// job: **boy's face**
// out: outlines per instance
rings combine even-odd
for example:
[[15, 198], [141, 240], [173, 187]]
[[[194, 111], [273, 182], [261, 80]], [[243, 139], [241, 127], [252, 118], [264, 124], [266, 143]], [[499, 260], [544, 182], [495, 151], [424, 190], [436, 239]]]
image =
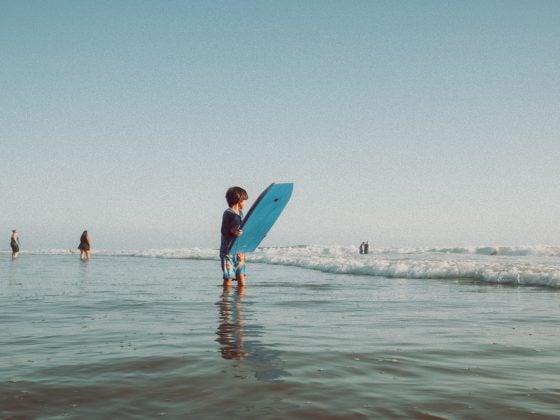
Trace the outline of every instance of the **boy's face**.
[[247, 200], [241, 200], [238, 205], [239, 205], [240, 210], [241, 209], [244, 209], [246, 201]]

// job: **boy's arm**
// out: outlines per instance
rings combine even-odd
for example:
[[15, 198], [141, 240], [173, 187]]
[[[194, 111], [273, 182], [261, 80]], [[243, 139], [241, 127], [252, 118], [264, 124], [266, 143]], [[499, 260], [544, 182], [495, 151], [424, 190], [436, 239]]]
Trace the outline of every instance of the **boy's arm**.
[[236, 216], [236, 215], [230, 212], [225, 212], [223, 218], [221, 232], [224, 236], [228, 237], [235, 236], [239, 236], [242, 232], [240, 228], [240, 222]]
[[227, 237], [231, 236], [233, 232], [232, 231], [235, 226], [234, 225], [234, 219], [233, 214], [227, 211], [225, 211], [223, 217], [222, 221], [221, 232], [222, 234]]
[[232, 219], [231, 223], [232, 227], [230, 231], [232, 235], [236, 236], [236, 237], [241, 235], [242, 231], [241, 227], [242, 221], [241, 217], [237, 215], [235, 215]]

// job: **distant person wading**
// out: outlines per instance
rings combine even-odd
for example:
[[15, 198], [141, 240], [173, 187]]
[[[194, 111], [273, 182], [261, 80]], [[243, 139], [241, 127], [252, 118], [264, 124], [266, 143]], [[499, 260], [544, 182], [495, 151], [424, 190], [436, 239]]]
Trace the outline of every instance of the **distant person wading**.
[[11, 236], [10, 244], [12, 251], [12, 259], [16, 259], [19, 253], [20, 249], [20, 243], [17, 231], [14, 229]]
[[359, 254], [368, 254], [369, 244], [367, 240], [366, 242], [362, 242], [359, 247]]
[[80, 259], [85, 260], [89, 259], [90, 258], [91, 246], [90, 238], [87, 230], [85, 230], [82, 234], [80, 238], [80, 243], [78, 248], [80, 251]]

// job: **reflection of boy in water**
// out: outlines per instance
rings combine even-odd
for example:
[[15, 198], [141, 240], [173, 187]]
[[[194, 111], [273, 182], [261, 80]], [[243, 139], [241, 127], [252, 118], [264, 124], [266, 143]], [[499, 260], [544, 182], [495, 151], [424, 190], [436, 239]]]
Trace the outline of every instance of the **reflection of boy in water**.
[[226, 199], [229, 207], [223, 213], [221, 229], [221, 236], [220, 257], [223, 274], [223, 286], [231, 286], [233, 279], [237, 280], [239, 286], [245, 286], [245, 256], [241, 253], [234, 255], [227, 254], [227, 250], [230, 244], [234, 239], [242, 234], [241, 224], [243, 219], [243, 209], [248, 198], [247, 192], [242, 187], [230, 187], [226, 193]]
[[219, 303], [220, 309], [219, 325], [217, 332], [218, 337], [217, 340], [221, 345], [220, 349], [223, 359], [244, 359], [248, 354], [244, 348], [243, 314], [241, 307], [241, 300], [244, 294], [244, 288], [240, 288], [234, 296], [231, 289], [226, 289], [222, 295]]

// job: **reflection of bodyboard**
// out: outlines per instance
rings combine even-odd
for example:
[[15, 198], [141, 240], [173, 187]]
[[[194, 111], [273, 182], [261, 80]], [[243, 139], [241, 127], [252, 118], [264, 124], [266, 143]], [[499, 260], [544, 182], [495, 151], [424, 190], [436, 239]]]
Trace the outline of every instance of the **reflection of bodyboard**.
[[227, 253], [233, 255], [239, 252], [251, 252], [256, 249], [278, 218], [287, 204], [292, 194], [293, 188], [293, 183], [285, 183], [277, 184], [273, 183], [259, 196], [250, 209], [243, 221], [241, 227], [243, 234], [232, 241], [228, 249]]

